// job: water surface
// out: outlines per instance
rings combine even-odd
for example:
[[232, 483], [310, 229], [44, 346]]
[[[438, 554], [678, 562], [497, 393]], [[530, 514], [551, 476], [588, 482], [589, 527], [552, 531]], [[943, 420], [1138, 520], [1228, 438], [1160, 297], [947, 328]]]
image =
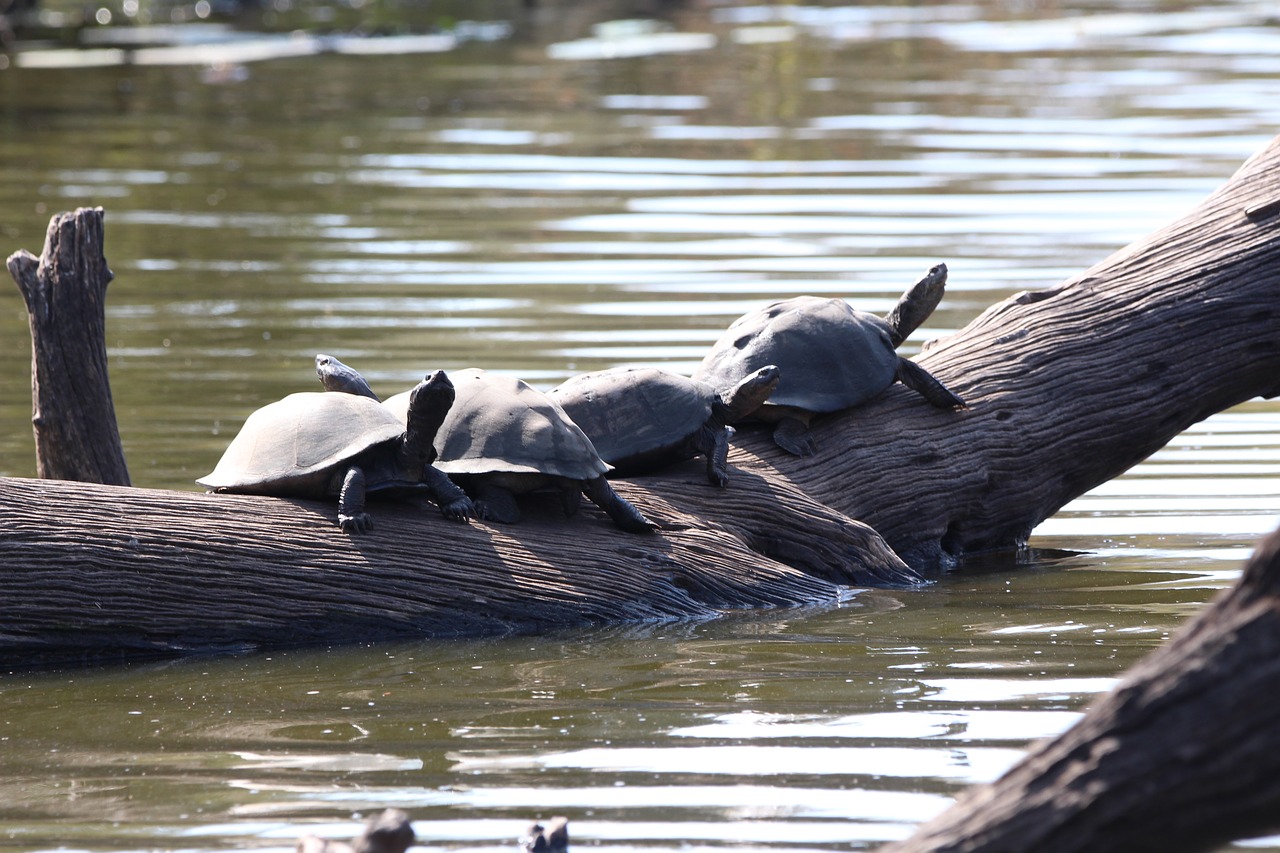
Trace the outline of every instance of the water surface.
[[[406, 388], [427, 369], [476, 366], [515, 373], [545, 389], [578, 371], [635, 363], [690, 370], [729, 320], [766, 300], [804, 293], [840, 295], [880, 312], [935, 262], [952, 270], [946, 301], [904, 349], [961, 328], [987, 306], [1017, 291], [1055, 285], [1195, 206], [1280, 128], [1280, 35], [1269, 3], [1170, 4], [1134, 0], [1100, 11], [1083, 2], [1056, 3], [1043, 13], [1000, 2], [914, 6], [673, 4], [658, 23], [621, 22], [606, 4], [530, 11], [477, 3], [473, 21], [419, 19], [380, 5], [340, 6], [322, 31], [323, 8], [273, 4], [274, 32], [210, 22], [122, 54], [113, 29], [91, 31], [92, 52], [31, 51], [8, 58], [0, 75], [0, 230], [7, 250], [39, 250], [50, 215], [85, 204], [106, 207], [112, 389], [135, 484], [194, 490], [250, 410], [291, 391], [316, 388], [310, 359], [325, 350], [360, 368], [383, 393]], [[576, 843], [626, 849], [861, 850], [906, 834], [970, 783], [995, 778], [1031, 741], [1066, 729], [1089, 701], [1235, 579], [1254, 542], [1280, 516], [1280, 405], [1257, 399], [1196, 426], [1133, 471], [1070, 504], [1035, 532], [1042, 557], [969, 566], [922, 591], [858, 592], [836, 607], [735, 614], [714, 621], [609, 627], [562, 635], [319, 650], [0, 676], [0, 837], [12, 850], [287, 849], [301, 830], [350, 837], [364, 814], [391, 804], [408, 810], [426, 847], [510, 849], [530, 818], [568, 814]], [[27, 319], [16, 288], [0, 289], [0, 474], [33, 475]], [[354, 25], [403, 37], [363, 38]]]

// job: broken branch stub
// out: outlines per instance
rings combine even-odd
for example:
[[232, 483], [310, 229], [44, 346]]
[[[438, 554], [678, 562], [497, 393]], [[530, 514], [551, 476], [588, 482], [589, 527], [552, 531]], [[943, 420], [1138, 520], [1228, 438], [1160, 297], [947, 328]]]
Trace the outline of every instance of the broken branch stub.
[[109, 385], [105, 336], [105, 291], [113, 276], [104, 257], [103, 210], [83, 208], [53, 216], [50, 222], [43, 251], [39, 259], [22, 249], [8, 257], [7, 266], [26, 302], [32, 339], [32, 375], [33, 419], [38, 477], [118, 485], [130, 485]]

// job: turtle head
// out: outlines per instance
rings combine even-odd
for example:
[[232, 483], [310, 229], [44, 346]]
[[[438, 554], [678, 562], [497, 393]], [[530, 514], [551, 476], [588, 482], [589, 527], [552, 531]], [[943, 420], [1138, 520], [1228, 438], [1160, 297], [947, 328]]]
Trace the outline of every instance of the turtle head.
[[326, 391], [347, 393], [371, 398], [376, 401], [379, 399], [361, 374], [332, 356], [323, 353], [315, 355], [315, 364], [318, 377]]
[[407, 814], [399, 809], [387, 809], [377, 816], [369, 820], [361, 835], [353, 841], [354, 853], [404, 853], [415, 841], [415, 833], [411, 825]]
[[922, 279], [905, 292], [891, 312], [884, 318], [889, 328], [890, 338], [894, 347], [898, 346], [931, 315], [943, 297], [948, 274], [948, 270], [945, 264], [941, 263], [931, 268]]
[[732, 423], [749, 416], [763, 405], [776, 388], [781, 376], [780, 369], [775, 365], [766, 365], [743, 378], [736, 386], [722, 396], [721, 401], [726, 408], [726, 422]]
[[436, 435], [455, 399], [455, 389], [444, 370], [439, 370], [428, 376], [410, 391], [406, 423], [407, 430], [404, 442], [404, 452], [428, 462], [435, 458], [433, 443]]

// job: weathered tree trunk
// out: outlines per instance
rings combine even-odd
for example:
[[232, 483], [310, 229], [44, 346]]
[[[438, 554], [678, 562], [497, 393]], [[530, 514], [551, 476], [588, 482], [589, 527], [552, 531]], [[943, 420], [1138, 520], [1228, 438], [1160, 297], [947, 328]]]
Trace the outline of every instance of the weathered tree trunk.
[[103, 209], [82, 209], [54, 216], [49, 225], [44, 248], [39, 259], [22, 249], [8, 257], [7, 266], [22, 293], [28, 310], [33, 349], [32, 368], [33, 418], [38, 476], [46, 478], [124, 485], [130, 482], [122, 448], [109, 384], [105, 340], [105, 292], [113, 277], [103, 254]]
[[861, 520], [870, 522], [915, 567], [942, 564], [971, 551], [1022, 546], [1032, 528], [1069, 500], [1140, 461], [1189, 424], [1239, 401], [1280, 391], [1280, 216], [1267, 206], [1280, 195], [1280, 138], [1191, 214], [1058, 289], [1013, 297], [928, 351], [921, 362], [966, 398], [971, 409], [959, 414], [935, 410], [898, 386], [865, 407], [826, 418], [815, 425], [821, 453], [809, 460], [788, 456], [762, 432], [742, 430], [730, 460], [737, 467], [728, 490], [714, 490], [690, 467], [618, 484], [618, 490], [664, 528], [652, 538], [621, 534], [589, 510], [573, 521], [536, 515], [517, 527], [459, 526], [406, 511], [383, 510], [374, 538], [348, 537], [332, 526], [333, 507], [310, 503], [0, 480], [0, 649], [123, 647], [164, 650], [481, 632], [584, 621], [702, 614], [710, 608], [819, 600], [835, 595], [834, 583], [907, 583], [913, 575]]
[[[623, 534], [592, 506], [566, 522], [554, 500], [518, 525], [467, 525], [445, 520], [433, 505], [391, 501], [372, 504], [376, 527], [371, 533], [350, 536], [336, 527], [334, 504], [245, 496], [204, 494], [0, 477], [0, 665], [108, 655], [171, 654], [435, 636], [475, 635], [610, 622], [711, 616], [725, 608], [788, 605], [836, 600], [842, 585], [874, 577], [886, 583], [918, 580], [875, 533], [780, 483], [751, 485], [749, 474], [724, 496], [700, 480], [701, 468], [694, 466], [688, 483], [669, 479], [646, 489], [617, 484], [663, 531], [653, 535]], [[715, 512], [701, 512], [710, 497]]]
[[883, 853], [1193, 853], [1280, 828], [1280, 716], [1274, 704], [1280, 693], [1280, 534], [1278, 530], [1260, 544], [1239, 582], [1153, 654], [1141, 661], [1111, 693], [1099, 700], [1071, 730], [1037, 748], [995, 783], [967, 791], [955, 806], [921, 828], [910, 840], [880, 848]]
[[1280, 137], [1249, 161], [1223, 186], [1184, 218], [1115, 254], [1059, 288], [1020, 294], [992, 307], [959, 333], [929, 347], [918, 361], [968, 402], [969, 410], [958, 414], [932, 409], [900, 385], [858, 409], [819, 421], [814, 436], [825, 452], [808, 459], [787, 458], [758, 436], [741, 440], [730, 462], [756, 471], [776, 471], [821, 502], [872, 525], [912, 565], [946, 562], [970, 552], [1023, 546], [1033, 528], [1072, 499], [1143, 460], [1191, 424], [1251, 397], [1280, 395], [1280, 206], [1268, 205], [1280, 199]]

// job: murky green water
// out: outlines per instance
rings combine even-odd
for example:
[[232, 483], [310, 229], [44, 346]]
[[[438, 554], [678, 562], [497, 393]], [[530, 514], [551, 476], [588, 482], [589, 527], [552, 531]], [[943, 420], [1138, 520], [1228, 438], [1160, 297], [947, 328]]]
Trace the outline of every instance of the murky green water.
[[[549, 387], [577, 371], [638, 362], [690, 369], [729, 319], [766, 299], [803, 293], [839, 294], [879, 311], [939, 259], [952, 269], [947, 300], [919, 335], [946, 335], [1010, 292], [1055, 284], [1192, 207], [1280, 128], [1280, 36], [1270, 3], [1167, 4], [1149, 0], [1096, 9], [1088, 3], [909, 6], [674, 5], [661, 28], [590, 27], [618, 14], [601, 3], [520, 11], [485, 3], [475, 15], [511, 27], [470, 27], [452, 50], [355, 56], [394, 41], [354, 40], [319, 55], [301, 34], [269, 47], [293, 58], [219, 62], [264, 46], [232, 40], [190, 65], [165, 52], [136, 53], [137, 64], [65, 69], [61, 52], [12, 56], [0, 76], [0, 230], [5, 251], [39, 250], [50, 214], [82, 205], [104, 205], [111, 267], [108, 318], [113, 392], [135, 484], [193, 490], [252, 408], [315, 383], [310, 359], [325, 350], [362, 369], [379, 389], [404, 388], [427, 368], [488, 367]], [[83, 671], [0, 675], [0, 845], [19, 850], [286, 849], [301, 830], [349, 837], [360, 813], [394, 804], [409, 811], [426, 846], [466, 850], [510, 849], [530, 817], [568, 814], [575, 842], [619, 849], [853, 849], [904, 835], [968, 783], [997, 776], [1029, 741], [1065, 729], [1088, 701], [1234, 579], [1255, 538], [1275, 527], [1280, 508], [1280, 404], [1256, 400], [1199, 425], [1131, 473], [1074, 502], [1038, 530], [1034, 545], [1080, 553], [1021, 566], [972, 566], [921, 592], [863, 592], [837, 608], [740, 614], [707, 623], [626, 626], [555, 636], [306, 651]], [[0, 288], [0, 474], [33, 475], [26, 315], [16, 288]], [[351, 4], [339, 16], [396, 16], [394, 8]], [[322, 7], [275, 4], [282, 13], [324, 18]]]

